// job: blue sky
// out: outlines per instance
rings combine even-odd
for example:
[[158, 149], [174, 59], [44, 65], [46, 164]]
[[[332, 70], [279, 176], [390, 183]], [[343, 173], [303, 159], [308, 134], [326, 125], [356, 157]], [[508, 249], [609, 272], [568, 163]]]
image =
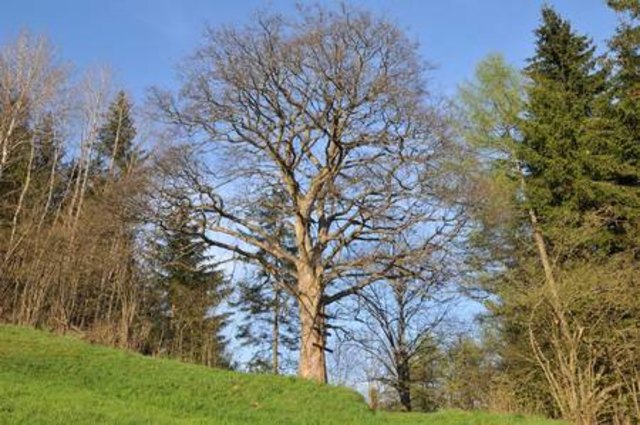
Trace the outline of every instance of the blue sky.
[[[175, 67], [179, 60], [189, 54], [199, 42], [205, 23], [213, 25], [246, 23], [250, 21], [255, 10], [266, 7], [285, 12], [295, 10], [295, 0], [14, 0], [2, 0], [2, 12], [0, 16], [0, 42], [4, 43], [23, 29], [47, 35], [59, 49], [62, 57], [72, 62], [80, 69], [93, 65], [109, 65], [115, 72], [117, 82], [140, 99], [150, 85], [170, 87], [175, 85]], [[471, 76], [475, 64], [489, 52], [502, 52], [512, 63], [519, 64], [533, 52], [533, 30], [537, 24], [541, 0], [358, 0], [354, 2], [390, 17], [420, 43], [423, 56], [438, 67], [432, 77], [434, 90], [452, 93], [459, 82]], [[616, 17], [607, 8], [604, 0], [548, 0], [581, 31], [590, 34], [599, 45], [609, 37], [616, 25]], [[331, 0], [325, 3], [334, 4], [338, 2]]]

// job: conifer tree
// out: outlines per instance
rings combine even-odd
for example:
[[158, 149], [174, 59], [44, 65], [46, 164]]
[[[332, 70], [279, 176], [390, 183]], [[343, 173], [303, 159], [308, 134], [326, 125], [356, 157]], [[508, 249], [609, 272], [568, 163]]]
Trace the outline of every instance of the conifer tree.
[[[610, 41], [609, 45], [613, 54], [613, 60], [615, 68], [614, 86], [622, 106], [637, 106], [637, 100], [640, 94], [640, 0], [608, 0], [609, 6], [621, 16], [621, 22], [614, 36]], [[637, 115], [637, 111], [627, 111], [632, 112]]]
[[[626, 233], [633, 233], [630, 228], [639, 226], [638, 220], [640, 212], [640, 0], [609, 0], [609, 5], [621, 15], [621, 22], [614, 36], [610, 41], [611, 55], [613, 74], [611, 81], [609, 108], [609, 117], [617, 126], [610, 132], [617, 146], [618, 160], [614, 182], [625, 195], [624, 201], [632, 210], [625, 215], [624, 229]], [[628, 241], [632, 244], [637, 244], [637, 238], [631, 236]]]
[[11, 221], [29, 168], [30, 149], [33, 132], [31, 126], [31, 118], [27, 108], [15, 118], [12, 114], [14, 100], [10, 99], [6, 104], [0, 104], [0, 131], [3, 135], [8, 127], [12, 128], [11, 134], [2, 141], [2, 160], [0, 164], [0, 197], [3, 201], [0, 205], [0, 230]]
[[62, 174], [64, 170], [63, 162], [62, 160], [64, 155], [63, 146], [63, 142], [55, 121], [55, 117], [51, 114], [47, 114], [40, 125], [36, 128], [34, 141], [35, 143], [35, 157], [32, 165], [34, 174], [34, 188], [44, 209], [43, 214], [47, 215], [60, 203], [63, 195], [63, 178]]
[[547, 234], [556, 230], [551, 223], [562, 222], [561, 229], [569, 224], [575, 228], [580, 225], [580, 213], [588, 209], [597, 208], [599, 187], [592, 178], [603, 159], [610, 160], [609, 152], [598, 146], [595, 111], [597, 98], [605, 91], [604, 73], [598, 69], [592, 42], [585, 36], [576, 34], [568, 21], [563, 20], [553, 9], [546, 7], [542, 9], [542, 24], [536, 31], [536, 52], [524, 71], [531, 81], [527, 91], [528, 99], [525, 118], [522, 123], [523, 143], [521, 157], [527, 176], [527, 199], [541, 219], [541, 225]]
[[47, 114], [42, 121], [42, 123], [36, 131], [36, 157], [33, 165], [36, 170], [40, 170], [49, 171], [60, 156], [61, 142], [60, 136], [58, 135], [55, 123], [55, 119], [51, 114]]
[[[282, 262], [273, 265], [283, 272], [277, 278], [262, 269], [257, 270], [253, 277], [239, 283], [238, 296], [232, 305], [245, 317], [238, 329], [237, 338], [241, 340], [244, 346], [254, 348], [254, 353], [249, 365], [251, 370], [268, 371], [278, 374], [284, 370], [295, 370], [296, 362], [288, 356], [298, 350], [298, 338], [297, 301], [286, 288], [296, 286], [292, 273], [286, 273], [287, 265]], [[276, 189], [268, 189], [256, 207], [256, 213], [265, 231], [281, 240], [291, 253], [295, 253], [293, 235], [283, 223], [282, 219], [272, 205], [285, 202], [284, 194]], [[288, 279], [284, 283], [278, 279]], [[283, 364], [283, 360], [288, 360], [288, 364]]]
[[108, 110], [105, 124], [100, 128], [98, 137], [99, 141], [97, 149], [101, 165], [106, 168], [109, 174], [113, 174], [117, 171], [122, 174], [126, 173], [129, 169], [138, 159], [139, 154], [136, 150], [134, 143], [136, 135], [136, 130], [132, 115], [132, 106], [125, 91], [119, 91], [115, 99]]
[[195, 225], [190, 222], [186, 208], [180, 208], [173, 212], [170, 218], [173, 230], [164, 230], [158, 243], [158, 254], [160, 262], [159, 280], [165, 294], [166, 306], [166, 348], [171, 355], [186, 361], [221, 367], [227, 365], [225, 354], [225, 341], [221, 333], [226, 322], [227, 314], [220, 313], [218, 309], [229, 293], [227, 282], [222, 273], [211, 266], [212, 257], [206, 253], [208, 247], [188, 235]]
[[298, 350], [298, 339], [295, 300], [274, 282], [274, 278], [259, 270], [255, 275], [255, 279], [243, 281], [238, 284], [238, 298], [234, 305], [245, 316], [238, 329], [237, 338], [242, 341], [243, 346], [253, 349], [253, 354], [247, 367], [253, 371], [267, 371], [277, 375], [287, 370], [296, 371], [296, 362], [290, 355]]
[[606, 112], [615, 101], [611, 100], [608, 79], [608, 69], [599, 65], [592, 42], [585, 36], [579, 35], [572, 30], [571, 25], [550, 8], [543, 8], [543, 25], [537, 31], [537, 51], [525, 71], [530, 80], [526, 117], [522, 124], [523, 144], [521, 156], [527, 175], [527, 196], [531, 206], [539, 215], [548, 240], [557, 246], [561, 243], [571, 252], [599, 253], [606, 255], [623, 250], [628, 234], [626, 227], [630, 220], [634, 220], [640, 210], [640, 193], [637, 189], [638, 173], [638, 147], [621, 137], [616, 137], [617, 122]]

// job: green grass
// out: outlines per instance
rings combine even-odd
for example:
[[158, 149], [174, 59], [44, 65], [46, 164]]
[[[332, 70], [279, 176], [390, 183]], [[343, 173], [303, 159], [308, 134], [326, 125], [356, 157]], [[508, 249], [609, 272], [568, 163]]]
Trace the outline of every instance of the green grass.
[[542, 425], [555, 423], [539, 419], [514, 416], [499, 416], [481, 413], [447, 412], [427, 414], [375, 413], [368, 408], [359, 394], [346, 388], [318, 385], [293, 378], [246, 374], [210, 369], [169, 360], [151, 358], [90, 344], [74, 338], [57, 336], [45, 332], [14, 326], [0, 326], [0, 424], [230, 424], [295, 424], [430, 425]]

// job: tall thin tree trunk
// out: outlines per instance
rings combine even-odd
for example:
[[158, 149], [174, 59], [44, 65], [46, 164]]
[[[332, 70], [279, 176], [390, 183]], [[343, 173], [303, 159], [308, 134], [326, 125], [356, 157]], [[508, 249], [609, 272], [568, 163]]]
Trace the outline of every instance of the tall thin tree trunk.
[[27, 193], [30, 187], [33, 163], [35, 155], [35, 142], [32, 137], [30, 148], [30, 154], [27, 166], [27, 171], [22, 189], [20, 193], [19, 200], [14, 213], [12, 221], [12, 225], [10, 237], [9, 246], [12, 247], [14, 242], [17, 230], [19, 216], [22, 211]]
[[534, 242], [538, 251], [548, 287], [555, 302], [559, 301], [559, 297], [557, 285], [554, 276], [545, 241], [541, 232], [536, 214], [534, 210], [530, 208], [528, 211], [530, 222], [532, 226]]
[[[552, 307], [560, 323], [564, 337], [569, 337], [567, 324], [563, 309], [561, 307], [561, 303], [557, 283], [554, 276], [553, 270], [549, 256], [547, 246], [539, 224], [537, 214], [533, 208], [528, 208], [528, 213], [530, 222], [532, 229], [534, 242], [538, 251], [540, 261], [544, 271], [546, 284], [552, 297]], [[523, 167], [518, 163], [518, 167], [520, 174], [520, 184], [522, 192], [526, 192], [526, 183]]]
[[113, 172], [118, 151], [119, 147], [120, 135], [123, 117], [123, 109], [121, 104], [118, 113], [118, 123], [115, 136], [114, 144], [109, 166], [108, 173], [110, 177], [113, 177]]
[[273, 374], [279, 374], [279, 332], [280, 334], [279, 326], [280, 304], [280, 294], [279, 290], [276, 290], [274, 300], [274, 313], [272, 331], [272, 370]]
[[16, 124], [16, 120], [15, 116], [12, 118], [5, 135], [4, 136], [1, 144], [0, 161], [0, 180], [2, 177], [5, 169], [8, 162], [9, 154], [9, 140], [13, 133]]
[[[49, 175], [47, 193], [47, 197], [43, 209], [41, 217], [38, 223], [37, 230], [39, 232], [46, 218], [48, 213], [51, 206], [56, 179], [56, 171], [58, 166], [58, 162], [60, 154], [60, 147], [57, 145], [55, 145], [54, 150], [54, 155], [52, 163], [49, 171]], [[54, 138], [55, 141], [55, 135]]]

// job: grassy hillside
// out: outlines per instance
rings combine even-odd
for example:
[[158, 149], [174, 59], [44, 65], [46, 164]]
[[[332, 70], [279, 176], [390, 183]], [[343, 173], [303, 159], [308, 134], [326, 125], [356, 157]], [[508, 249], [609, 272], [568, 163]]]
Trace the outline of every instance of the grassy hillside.
[[244, 374], [210, 369], [168, 360], [154, 359], [90, 344], [73, 338], [56, 336], [40, 331], [11, 326], [0, 326], [0, 424], [228, 424], [333, 424], [392, 425], [396, 424], [471, 425], [500, 425], [504, 424], [543, 425], [552, 422], [531, 418], [457, 412], [445, 412], [429, 415], [376, 413], [369, 410], [360, 395], [348, 389], [317, 385], [292, 378]]

